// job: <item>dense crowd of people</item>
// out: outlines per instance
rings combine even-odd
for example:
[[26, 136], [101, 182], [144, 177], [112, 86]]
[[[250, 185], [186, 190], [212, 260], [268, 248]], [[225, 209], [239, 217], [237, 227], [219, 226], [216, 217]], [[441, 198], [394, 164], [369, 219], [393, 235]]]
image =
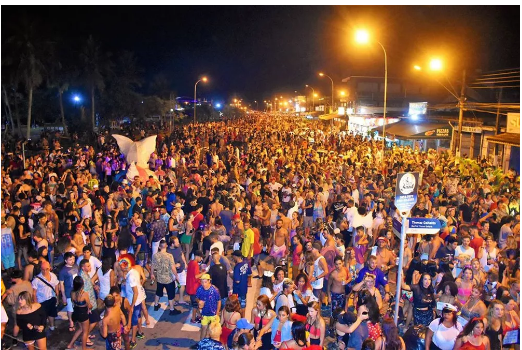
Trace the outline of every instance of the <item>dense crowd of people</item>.
[[[78, 339], [83, 350], [92, 347], [99, 330], [107, 349], [131, 349], [145, 336], [143, 326], [149, 322], [144, 284], [157, 286], [152, 306], [157, 310], [166, 290], [170, 315], [181, 314], [178, 304], [189, 306], [191, 322], [201, 326], [200, 340], [193, 349], [310, 349], [328, 347], [342, 349], [496, 349], [518, 348], [520, 340], [520, 190], [518, 174], [511, 170], [504, 173], [487, 162], [455, 158], [449, 151], [421, 150], [391, 145], [384, 151], [378, 141], [290, 115], [252, 113], [243, 118], [180, 126], [170, 134], [158, 133], [156, 150], [147, 162], [153, 175], [127, 179], [125, 173], [129, 165], [109, 132], [101, 132], [92, 142], [62, 147], [59, 137], [42, 137], [36, 151], [22, 162], [19, 143], [2, 143], [2, 348], [9, 349], [13, 338], [20, 337], [28, 349], [47, 349], [46, 334], [55, 330], [55, 319], [61, 306], [67, 312], [70, 341], [66, 349], [74, 349]], [[436, 235], [409, 235], [403, 247], [404, 280], [396, 281], [400, 242], [393, 225], [401, 219], [393, 201], [397, 173], [420, 172], [418, 201], [410, 216], [438, 218], [442, 227]], [[117, 132], [136, 140], [163, 129], [159, 126], [147, 128], [132, 124]], [[401, 285], [398, 325], [393, 321], [396, 283]], [[254, 294], [254, 307], [247, 312], [247, 298]], [[252, 278], [260, 279], [261, 289], [252, 288]]]

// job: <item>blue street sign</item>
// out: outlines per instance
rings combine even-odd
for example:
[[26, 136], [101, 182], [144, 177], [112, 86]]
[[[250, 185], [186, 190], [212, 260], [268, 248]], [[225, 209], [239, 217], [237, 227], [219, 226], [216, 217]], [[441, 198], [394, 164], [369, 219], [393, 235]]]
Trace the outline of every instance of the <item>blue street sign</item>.
[[407, 223], [406, 233], [413, 234], [435, 234], [440, 231], [441, 227], [440, 220], [436, 218], [407, 218]]

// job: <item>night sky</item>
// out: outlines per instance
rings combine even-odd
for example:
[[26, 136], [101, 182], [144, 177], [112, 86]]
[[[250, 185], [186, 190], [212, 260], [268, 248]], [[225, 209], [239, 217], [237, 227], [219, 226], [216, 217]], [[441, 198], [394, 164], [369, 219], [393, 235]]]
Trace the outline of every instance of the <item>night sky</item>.
[[123, 50], [133, 51], [143, 72], [146, 87], [156, 74], [163, 73], [172, 83], [172, 89], [179, 95], [191, 96], [195, 82], [201, 75], [207, 75], [211, 83], [198, 85], [198, 95], [217, 100], [237, 96], [250, 100], [261, 100], [270, 98], [277, 94], [293, 95], [296, 89], [303, 95], [305, 83], [328, 94], [330, 80], [317, 78], [317, 71], [323, 71], [339, 83], [342, 78], [352, 75], [383, 75], [383, 50], [376, 44], [368, 46], [357, 46], [352, 39], [357, 28], [367, 27], [388, 52], [389, 77], [409, 77], [413, 64], [422, 64], [433, 55], [443, 57], [447, 63], [448, 76], [456, 78], [462, 69], [487, 71], [520, 67], [520, 6], [26, 6], [22, 7], [2, 6], [2, 30], [17, 23], [21, 12], [26, 12], [30, 18], [38, 21], [46, 35], [58, 37], [62, 49], [78, 51], [91, 33], [100, 42], [104, 50], [116, 54]]

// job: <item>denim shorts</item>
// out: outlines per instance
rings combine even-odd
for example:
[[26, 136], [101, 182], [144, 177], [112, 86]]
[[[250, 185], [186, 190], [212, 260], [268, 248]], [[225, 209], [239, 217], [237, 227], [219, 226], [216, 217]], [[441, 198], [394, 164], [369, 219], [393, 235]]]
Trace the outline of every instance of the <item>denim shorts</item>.
[[141, 302], [139, 305], [135, 305], [133, 309], [133, 312], [131, 320], [131, 326], [137, 326], [139, 323], [139, 318], [141, 317], [142, 307]]

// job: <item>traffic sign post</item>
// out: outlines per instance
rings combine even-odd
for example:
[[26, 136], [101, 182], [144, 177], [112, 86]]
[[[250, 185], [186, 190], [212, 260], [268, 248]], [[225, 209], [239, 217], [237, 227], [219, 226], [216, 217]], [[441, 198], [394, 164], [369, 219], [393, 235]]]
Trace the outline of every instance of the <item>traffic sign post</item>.
[[441, 228], [441, 224], [439, 219], [435, 218], [407, 218], [408, 224], [406, 229], [406, 233], [411, 234], [435, 234], [439, 232]]
[[400, 212], [402, 219], [401, 235], [400, 240], [399, 261], [397, 274], [396, 289], [395, 304], [394, 321], [397, 326], [398, 323], [399, 303], [400, 299], [403, 267], [404, 247], [404, 243], [406, 240], [406, 231], [408, 220], [407, 218], [409, 213], [416, 203], [417, 199], [419, 176], [419, 172], [413, 172], [411, 173], [399, 173], [397, 176], [395, 205]]

